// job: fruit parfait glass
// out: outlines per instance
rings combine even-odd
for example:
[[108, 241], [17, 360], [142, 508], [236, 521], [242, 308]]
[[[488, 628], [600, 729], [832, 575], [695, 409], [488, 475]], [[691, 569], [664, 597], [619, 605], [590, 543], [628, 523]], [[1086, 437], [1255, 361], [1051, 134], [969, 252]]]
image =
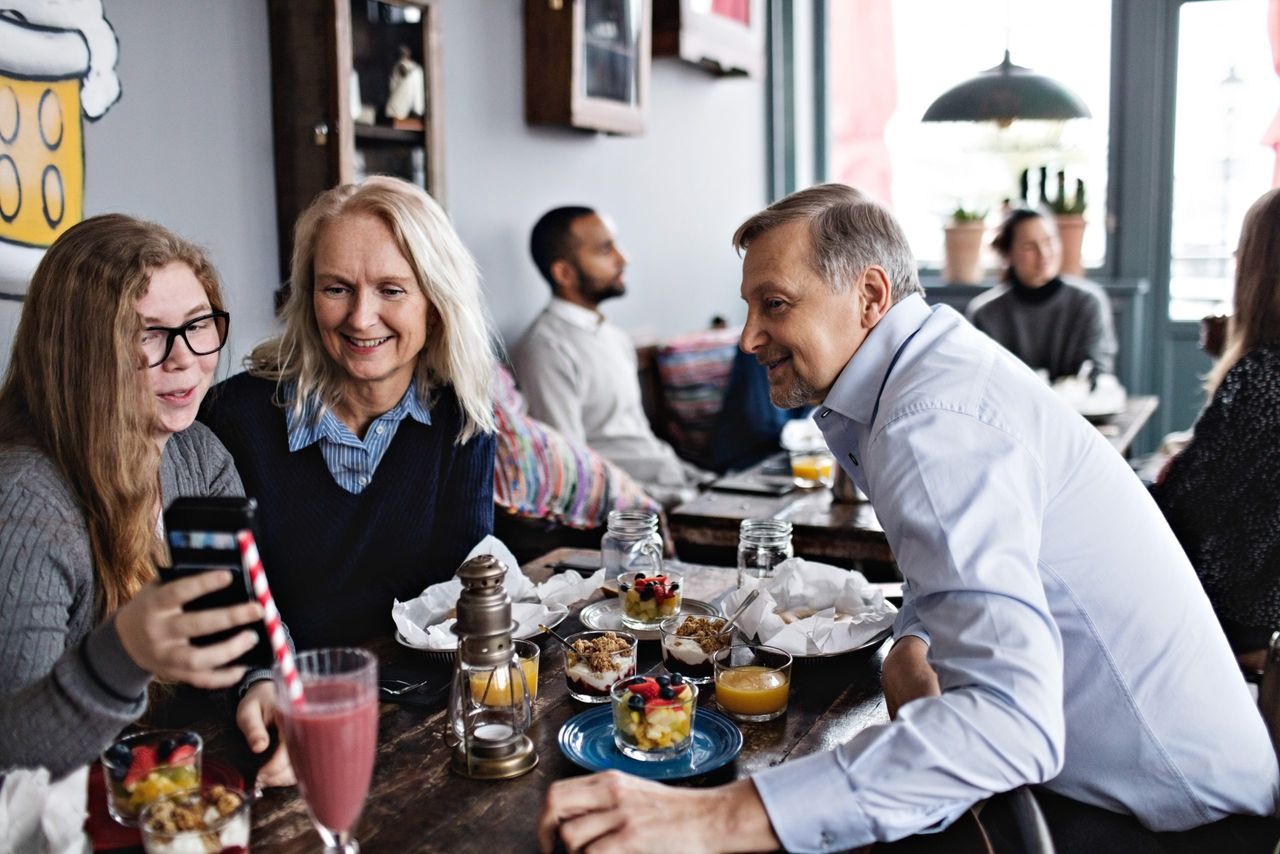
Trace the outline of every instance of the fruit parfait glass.
[[570, 647], [565, 649], [565, 674], [569, 693], [573, 698], [586, 703], [603, 703], [609, 700], [610, 692], [615, 684], [634, 675], [636, 668], [637, 639], [626, 632], [598, 631], [585, 631], [570, 635], [566, 640]]
[[638, 677], [616, 684], [611, 693], [614, 722], [614, 742], [625, 756], [644, 761], [662, 761], [680, 756], [690, 749], [697, 694], [696, 686], [687, 682], [678, 674]]
[[636, 629], [657, 629], [662, 621], [679, 613], [683, 598], [681, 589], [683, 579], [680, 574], [669, 572], [658, 575], [647, 575], [638, 573], [621, 573], [617, 578], [622, 621], [625, 627]]
[[144, 809], [141, 815], [141, 831], [144, 850], [149, 854], [188, 854], [192, 852], [209, 852], [213, 854], [248, 854], [250, 833], [250, 802], [243, 792], [218, 785], [214, 785], [200, 792], [190, 792], [161, 798]]
[[160, 730], [133, 734], [116, 740], [100, 757], [104, 778], [109, 813], [117, 822], [129, 826], [137, 826], [143, 809], [161, 798], [187, 792], [198, 792], [201, 778], [202, 740], [196, 733], [188, 731]]
[[684, 614], [668, 618], [661, 623], [661, 652], [663, 664], [667, 671], [680, 674], [686, 681], [702, 684], [712, 683], [714, 675], [712, 657], [718, 651], [730, 645], [730, 635], [721, 633], [726, 621], [722, 618]]
[[713, 656], [714, 675], [717, 704], [732, 718], [746, 722], [759, 722], [768, 721], [783, 715], [787, 709], [791, 679], [792, 657], [788, 652], [774, 647], [755, 644], [739, 644], [721, 650]]

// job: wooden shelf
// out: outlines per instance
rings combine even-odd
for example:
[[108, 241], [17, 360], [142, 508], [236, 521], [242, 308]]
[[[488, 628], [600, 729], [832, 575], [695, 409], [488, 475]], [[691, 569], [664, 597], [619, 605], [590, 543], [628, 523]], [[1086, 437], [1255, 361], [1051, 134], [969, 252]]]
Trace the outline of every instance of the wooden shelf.
[[369, 125], [357, 123], [354, 125], [356, 141], [361, 142], [388, 143], [410, 145], [422, 145], [424, 137], [425, 130], [412, 130], [396, 128], [383, 125]]

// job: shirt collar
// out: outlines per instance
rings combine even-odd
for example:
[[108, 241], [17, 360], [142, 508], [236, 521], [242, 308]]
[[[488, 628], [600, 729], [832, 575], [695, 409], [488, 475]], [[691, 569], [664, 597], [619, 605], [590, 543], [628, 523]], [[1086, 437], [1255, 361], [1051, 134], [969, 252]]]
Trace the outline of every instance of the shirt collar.
[[554, 296], [547, 308], [549, 313], [575, 326], [588, 331], [596, 331], [604, 322], [603, 316], [596, 311]]
[[814, 414], [818, 418], [826, 410], [831, 410], [860, 423], [869, 423], [886, 374], [899, 346], [931, 316], [932, 310], [920, 294], [914, 294], [894, 304], [869, 333], [835, 381], [822, 405]]
[[[306, 400], [299, 416], [291, 404], [296, 388], [296, 384], [289, 384], [284, 391], [286, 423], [289, 451], [296, 452], [324, 439], [340, 443], [345, 435], [359, 441], [339, 419], [313, 395]], [[416, 392], [416, 382], [411, 381], [400, 401], [390, 410], [374, 419], [381, 422], [398, 422], [408, 417], [424, 425], [431, 425], [430, 409], [422, 403]]]

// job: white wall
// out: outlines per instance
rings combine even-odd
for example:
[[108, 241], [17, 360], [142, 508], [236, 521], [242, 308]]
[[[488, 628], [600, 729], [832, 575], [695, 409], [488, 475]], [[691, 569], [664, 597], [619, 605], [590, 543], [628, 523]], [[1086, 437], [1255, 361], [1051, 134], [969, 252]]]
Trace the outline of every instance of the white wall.
[[[587, 203], [612, 213], [631, 261], [628, 295], [605, 306], [610, 318], [645, 337], [703, 328], [713, 313], [743, 317], [737, 290], [741, 267], [728, 242], [738, 223], [765, 203], [763, 81], [717, 78], [672, 59], [654, 62], [648, 130], [640, 137], [613, 137], [523, 124], [522, 0], [442, 0], [446, 205], [482, 269], [493, 314], [504, 339], [511, 344], [549, 296], [527, 253], [528, 231], [541, 213], [557, 204]], [[232, 337], [222, 371], [234, 370], [249, 347], [275, 329], [271, 303], [277, 270], [266, 0], [105, 0], [106, 14], [119, 36], [122, 98], [99, 122], [86, 124], [86, 215], [118, 210], [154, 219], [208, 248], [224, 279], [233, 316]], [[19, 305], [0, 301], [0, 368], [6, 363]]]
[[527, 126], [523, 119], [523, 0], [444, 0], [442, 22], [444, 77], [446, 205], [463, 239], [480, 263], [495, 320], [510, 345], [547, 300], [550, 292], [528, 258], [528, 230], [545, 210], [563, 204], [586, 204], [611, 213], [630, 261], [627, 295], [603, 306], [609, 318], [644, 337], [704, 328], [714, 313], [741, 320], [746, 315], [737, 293], [741, 265], [729, 241], [738, 224], [765, 204], [765, 93], [762, 79], [717, 78], [675, 59], [661, 59], [652, 64], [651, 108], [645, 134], [633, 138]]

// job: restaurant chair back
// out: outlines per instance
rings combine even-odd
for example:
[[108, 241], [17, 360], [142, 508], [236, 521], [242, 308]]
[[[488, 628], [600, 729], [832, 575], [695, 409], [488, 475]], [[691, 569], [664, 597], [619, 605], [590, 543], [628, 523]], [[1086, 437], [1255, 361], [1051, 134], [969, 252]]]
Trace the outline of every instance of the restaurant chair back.
[[1022, 786], [1009, 793], [1012, 810], [1023, 846], [1022, 850], [1029, 854], [1054, 854], [1055, 848], [1042, 811], [1030, 787]]

